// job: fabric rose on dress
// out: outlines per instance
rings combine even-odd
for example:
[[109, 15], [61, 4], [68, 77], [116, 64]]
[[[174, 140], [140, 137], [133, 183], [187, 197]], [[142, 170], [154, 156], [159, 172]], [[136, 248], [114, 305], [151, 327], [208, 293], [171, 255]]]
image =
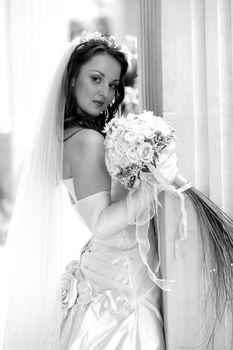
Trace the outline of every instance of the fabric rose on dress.
[[66, 268], [66, 272], [62, 275], [61, 284], [61, 298], [63, 314], [63, 318], [65, 318], [70, 310], [75, 304], [84, 305], [89, 303], [95, 299], [98, 294], [99, 297], [98, 288], [92, 281], [86, 279], [81, 281], [80, 276], [80, 265], [78, 261], [72, 261]]
[[63, 313], [63, 317], [66, 317], [67, 314], [69, 309], [76, 303], [78, 296], [78, 284], [80, 281], [79, 274], [80, 270], [80, 266], [78, 261], [72, 261], [66, 268], [66, 272], [62, 275], [61, 282], [61, 300]]

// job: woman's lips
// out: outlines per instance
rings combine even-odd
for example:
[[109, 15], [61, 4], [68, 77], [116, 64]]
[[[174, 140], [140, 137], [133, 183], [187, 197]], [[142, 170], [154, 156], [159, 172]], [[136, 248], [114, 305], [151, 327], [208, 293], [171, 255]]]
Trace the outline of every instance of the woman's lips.
[[96, 106], [100, 108], [104, 107], [105, 103], [104, 101], [100, 101], [94, 100], [93, 102]]

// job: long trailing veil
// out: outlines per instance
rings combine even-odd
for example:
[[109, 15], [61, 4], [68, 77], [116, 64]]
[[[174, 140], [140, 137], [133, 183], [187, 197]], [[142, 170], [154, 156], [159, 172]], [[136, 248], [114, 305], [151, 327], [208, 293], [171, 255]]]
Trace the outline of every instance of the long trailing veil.
[[73, 49], [80, 43], [78, 37], [68, 45], [50, 84], [39, 120], [33, 144], [24, 164], [20, 181], [10, 229], [6, 245], [7, 255], [7, 274], [10, 278], [9, 305], [5, 325], [4, 350], [36, 350], [59, 349], [59, 325], [60, 319], [59, 282], [62, 271], [62, 187], [63, 129], [63, 119], [65, 103], [62, 86], [63, 82], [63, 74]]

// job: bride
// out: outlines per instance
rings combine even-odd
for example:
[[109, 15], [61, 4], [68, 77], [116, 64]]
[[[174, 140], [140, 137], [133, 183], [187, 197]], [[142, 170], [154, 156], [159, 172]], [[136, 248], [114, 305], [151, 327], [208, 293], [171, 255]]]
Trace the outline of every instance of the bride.
[[[80, 37], [69, 44], [54, 75], [46, 97], [33, 146], [27, 158], [22, 174], [8, 241], [11, 289], [5, 333], [4, 350], [61, 349], [67, 350], [140, 349], [165, 349], [165, 345], [161, 307], [161, 293], [159, 272], [151, 279], [141, 256], [135, 232], [135, 222], [137, 213], [144, 201], [140, 191], [135, 191], [133, 197], [118, 183], [112, 181], [106, 169], [103, 130], [105, 125], [117, 112], [124, 97], [124, 78], [128, 67], [126, 54], [120, 45], [116, 45], [113, 38], [99, 33], [89, 34], [85, 33]], [[91, 238], [82, 250], [80, 259], [70, 262], [62, 276], [62, 250], [66, 235], [62, 231], [62, 183], [67, 187], [74, 209], [88, 227], [92, 234]], [[178, 172], [175, 156], [170, 156], [156, 167], [164, 181], [172, 182]], [[147, 233], [152, 247], [146, 259], [152, 270], [156, 271], [158, 260], [156, 233], [152, 222]], [[146, 196], [153, 202], [152, 191], [148, 182]], [[81, 234], [77, 226], [77, 235]]]

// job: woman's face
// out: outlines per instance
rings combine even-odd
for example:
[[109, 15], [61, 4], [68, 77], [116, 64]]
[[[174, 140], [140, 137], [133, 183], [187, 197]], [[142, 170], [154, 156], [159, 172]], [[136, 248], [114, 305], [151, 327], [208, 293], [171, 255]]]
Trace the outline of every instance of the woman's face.
[[75, 94], [77, 102], [80, 108], [90, 115], [97, 116], [106, 109], [115, 96], [115, 92], [119, 83], [121, 70], [121, 65], [115, 58], [108, 54], [104, 53], [99, 53], [94, 56], [86, 63], [81, 67], [80, 71], [75, 83]]

